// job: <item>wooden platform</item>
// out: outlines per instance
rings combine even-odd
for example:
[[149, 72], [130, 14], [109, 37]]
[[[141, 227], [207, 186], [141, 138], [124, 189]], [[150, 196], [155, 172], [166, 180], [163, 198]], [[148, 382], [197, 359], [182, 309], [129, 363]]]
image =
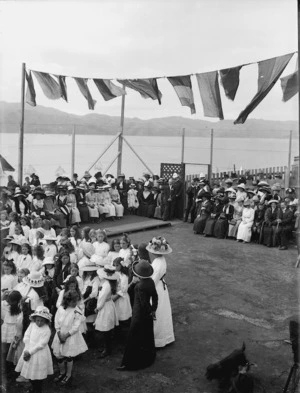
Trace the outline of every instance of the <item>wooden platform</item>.
[[105, 229], [108, 237], [113, 237], [125, 233], [130, 233], [143, 231], [158, 228], [170, 226], [173, 224], [169, 221], [164, 221], [155, 219], [151, 219], [144, 217], [130, 215], [128, 216], [124, 216], [121, 220], [117, 220], [113, 222], [108, 220], [103, 222], [100, 224], [91, 224], [87, 225], [92, 228], [99, 229], [97, 228]]

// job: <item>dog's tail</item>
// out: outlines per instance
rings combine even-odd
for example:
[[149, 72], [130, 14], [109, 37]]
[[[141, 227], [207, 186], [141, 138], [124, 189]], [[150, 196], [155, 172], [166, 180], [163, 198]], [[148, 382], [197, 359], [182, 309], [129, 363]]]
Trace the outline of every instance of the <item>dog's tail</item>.
[[244, 352], [246, 348], [245, 342], [244, 341], [241, 349], [243, 352]]

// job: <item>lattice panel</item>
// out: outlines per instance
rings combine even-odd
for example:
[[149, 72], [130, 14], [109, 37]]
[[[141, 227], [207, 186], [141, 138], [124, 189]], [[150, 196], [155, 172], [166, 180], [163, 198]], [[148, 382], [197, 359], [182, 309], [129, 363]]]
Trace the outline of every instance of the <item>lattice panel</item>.
[[185, 164], [165, 163], [161, 163], [161, 165], [160, 176], [168, 180], [172, 177], [173, 173], [177, 173], [181, 178], [183, 181], [185, 178]]

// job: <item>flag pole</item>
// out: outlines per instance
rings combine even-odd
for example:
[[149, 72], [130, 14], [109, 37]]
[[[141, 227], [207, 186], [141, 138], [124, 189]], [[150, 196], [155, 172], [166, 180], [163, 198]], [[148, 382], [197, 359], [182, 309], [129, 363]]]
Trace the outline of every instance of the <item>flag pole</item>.
[[[298, 212], [300, 212], [300, 160], [300, 138], [298, 138], [298, 170], [297, 187], [298, 207]], [[297, 246], [298, 256], [296, 264], [296, 267], [299, 267], [300, 259], [300, 226], [298, 221], [298, 227], [296, 232]], [[299, 55], [300, 47], [300, 2], [298, 1], [298, 31], [298, 53]], [[298, 118], [300, 122], [300, 95], [298, 91]], [[300, 76], [300, 69], [298, 66], [298, 79]], [[298, 131], [300, 137], [300, 127]]]
[[210, 163], [208, 176], [208, 180], [211, 184], [212, 178], [212, 172], [213, 156], [213, 145], [214, 131], [215, 130], [211, 129], [211, 136], [210, 153]]
[[72, 177], [75, 171], [75, 141], [76, 129], [76, 125], [74, 124], [73, 123], [72, 140], [72, 153], [71, 170], [71, 177]]
[[[119, 176], [121, 174], [122, 170], [122, 163], [123, 143], [123, 139], [124, 123], [125, 103], [125, 94], [123, 94], [122, 97], [121, 111], [120, 130], [118, 144], [118, 152], [117, 171], [117, 176]], [[123, 88], [125, 91], [125, 87], [123, 84]]]
[[183, 165], [184, 161], [184, 157], [185, 143], [185, 128], [183, 128], [182, 131], [182, 141], [181, 148], [182, 146], [181, 153], [181, 162]]
[[19, 139], [18, 170], [18, 182], [20, 186], [22, 186], [23, 172], [23, 159], [24, 147], [23, 149], [24, 141], [24, 126], [25, 104], [25, 80], [26, 64], [22, 62], [22, 69], [21, 90], [21, 119], [19, 133]]

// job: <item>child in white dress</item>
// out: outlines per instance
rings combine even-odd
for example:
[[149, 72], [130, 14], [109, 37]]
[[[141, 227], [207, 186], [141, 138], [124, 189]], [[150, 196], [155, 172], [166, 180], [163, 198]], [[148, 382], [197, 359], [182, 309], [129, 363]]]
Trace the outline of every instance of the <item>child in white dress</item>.
[[50, 324], [52, 316], [47, 308], [43, 306], [39, 306], [30, 318], [32, 321], [25, 333], [23, 341], [24, 341], [25, 347], [23, 352], [16, 367], [16, 371], [21, 373], [22, 377], [29, 379], [32, 385], [32, 390], [36, 393], [41, 393], [42, 391], [43, 382], [48, 376], [53, 374], [53, 367], [51, 353], [48, 344], [51, 335]]
[[109, 251], [107, 256], [105, 259], [106, 264], [112, 265], [114, 260], [118, 257], [119, 257], [119, 253], [121, 248], [119, 239], [114, 239], [111, 244], [110, 251]]
[[32, 261], [32, 250], [30, 245], [28, 242], [24, 242], [21, 247], [21, 254], [18, 259], [16, 263], [16, 266], [18, 270], [24, 268], [26, 268], [30, 270], [31, 271], [33, 270], [34, 264]]
[[79, 295], [77, 291], [67, 291], [64, 295], [62, 304], [58, 309], [55, 316], [55, 324], [56, 334], [52, 343], [53, 352], [58, 361], [59, 370], [59, 374], [54, 381], [59, 382], [64, 386], [68, 385], [71, 380], [73, 365], [73, 358], [88, 350], [88, 348], [82, 336], [80, 329], [81, 324], [85, 319], [82, 309], [78, 307], [78, 303], [80, 300]]
[[105, 230], [98, 229], [96, 232], [97, 240], [93, 245], [95, 249], [95, 254], [103, 258], [106, 258], [108, 254], [110, 248], [108, 243], [107, 242], [107, 235]]
[[133, 183], [129, 185], [130, 190], [129, 188], [127, 195], [128, 209], [131, 215], [132, 214], [136, 214], [137, 209], [139, 206], [138, 196], [137, 198], [138, 191], [136, 189], [136, 185]]
[[123, 322], [127, 321], [131, 318], [132, 314], [132, 310], [129, 297], [128, 290], [128, 265], [122, 258], [118, 257], [113, 262], [113, 264], [116, 268], [116, 270], [119, 274], [118, 284], [117, 289], [117, 293], [111, 297], [115, 303], [115, 305], [119, 322]]
[[100, 279], [103, 280], [102, 288], [99, 293], [98, 297], [96, 310], [97, 316], [94, 324], [95, 326], [95, 330], [102, 332], [104, 336], [105, 349], [101, 352], [100, 357], [103, 358], [111, 354], [112, 350], [112, 333], [114, 328], [119, 325], [116, 310], [115, 305], [112, 299], [112, 295], [115, 295], [117, 291], [117, 286], [118, 274], [115, 267], [110, 265], [107, 265], [102, 269], [97, 270], [97, 275], [98, 273]]
[[13, 261], [11, 260], [5, 260], [2, 265], [1, 284], [1, 289], [2, 293], [6, 291], [4, 290], [10, 291], [17, 285], [18, 281], [18, 277], [16, 273], [16, 267]]

